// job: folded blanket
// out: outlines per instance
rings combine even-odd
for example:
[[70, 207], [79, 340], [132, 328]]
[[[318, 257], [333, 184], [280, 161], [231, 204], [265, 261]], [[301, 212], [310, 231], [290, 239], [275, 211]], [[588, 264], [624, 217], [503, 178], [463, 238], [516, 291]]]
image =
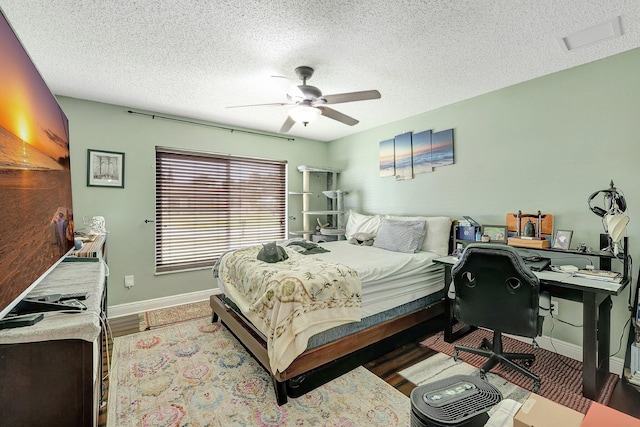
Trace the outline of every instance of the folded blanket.
[[228, 253], [222, 256], [218, 269], [219, 278], [224, 282], [224, 292], [239, 307], [241, 311], [267, 338], [267, 348], [272, 372], [283, 372], [297, 356], [305, 351], [309, 337], [331, 328], [347, 323], [361, 320], [361, 283], [356, 271], [345, 265], [327, 262], [300, 254], [291, 248], [285, 246], [289, 259], [275, 263], [267, 263], [257, 260], [256, 255], [262, 246], [253, 246]]

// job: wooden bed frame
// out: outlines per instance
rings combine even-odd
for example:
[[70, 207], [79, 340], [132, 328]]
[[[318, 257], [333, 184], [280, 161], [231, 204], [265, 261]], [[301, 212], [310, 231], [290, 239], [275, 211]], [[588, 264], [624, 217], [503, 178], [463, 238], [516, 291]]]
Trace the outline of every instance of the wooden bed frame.
[[253, 356], [271, 375], [275, 390], [278, 406], [287, 403], [288, 397], [298, 397], [331, 380], [408, 342], [419, 338], [430, 332], [444, 329], [445, 313], [444, 299], [407, 314], [387, 321], [315, 348], [310, 349], [298, 356], [284, 372], [270, 372], [266, 341], [250, 322], [226, 305], [218, 295], [212, 295], [209, 300], [213, 311], [212, 322], [221, 321], [235, 336]]

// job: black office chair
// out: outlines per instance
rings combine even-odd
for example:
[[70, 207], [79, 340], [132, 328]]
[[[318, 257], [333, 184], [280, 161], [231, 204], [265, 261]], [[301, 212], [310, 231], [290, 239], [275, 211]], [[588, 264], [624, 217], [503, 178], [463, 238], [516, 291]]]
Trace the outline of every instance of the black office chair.
[[[485, 338], [479, 348], [455, 345], [454, 359], [458, 360], [458, 351], [464, 351], [489, 358], [480, 370], [480, 376], [484, 379], [488, 371], [498, 363], [504, 364], [534, 380], [535, 384], [533, 391], [538, 393], [540, 386], [540, 378], [513, 360], [522, 360], [528, 368], [535, 360], [534, 354], [507, 353], [503, 352], [502, 333], [534, 338], [540, 335], [542, 331], [543, 318], [539, 310], [539, 280], [526, 265], [515, 249], [506, 245], [492, 244], [469, 244], [459, 260], [452, 269], [452, 278], [455, 290], [455, 299], [453, 303], [453, 313], [458, 320], [473, 326], [483, 327], [493, 330], [493, 344]], [[534, 342], [534, 349], [538, 345]]]

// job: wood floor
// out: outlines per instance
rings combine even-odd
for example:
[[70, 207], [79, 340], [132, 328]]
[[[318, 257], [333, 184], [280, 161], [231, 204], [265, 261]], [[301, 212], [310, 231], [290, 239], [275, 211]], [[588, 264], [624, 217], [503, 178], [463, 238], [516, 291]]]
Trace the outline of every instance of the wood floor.
[[[435, 354], [433, 350], [419, 346], [419, 342], [427, 336], [393, 350], [377, 359], [364, 365], [368, 369], [407, 396], [416, 387], [397, 373]], [[610, 402], [608, 406], [640, 419], [640, 391], [621, 379], [617, 384]], [[132, 315], [110, 320], [112, 336], [116, 337], [139, 332], [139, 315]], [[99, 423], [101, 427], [106, 425], [107, 402], [101, 409]], [[103, 356], [103, 364], [104, 372], [108, 372], [106, 352]], [[109, 342], [109, 351], [112, 347], [111, 342]], [[104, 381], [108, 387], [108, 378]], [[108, 396], [105, 392], [105, 401]]]

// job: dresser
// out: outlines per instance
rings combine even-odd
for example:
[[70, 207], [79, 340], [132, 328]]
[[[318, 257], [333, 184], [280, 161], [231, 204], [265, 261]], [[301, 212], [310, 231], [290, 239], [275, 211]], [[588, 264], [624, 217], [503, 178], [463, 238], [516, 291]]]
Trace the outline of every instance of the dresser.
[[85, 311], [70, 313], [46, 313], [44, 319], [34, 325], [12, 329], [0, 330], [0, 417], [2, 426], [96, 426], [102, 397], [102, 366], [103, 324], [106, 320], [106, 278], [108, 269], [101, 256], [89, 260], [60, 263], [28, 296], [35, 297], [49, 294], [88, 293], [88, 298], [82, 302], [88, 307]]

